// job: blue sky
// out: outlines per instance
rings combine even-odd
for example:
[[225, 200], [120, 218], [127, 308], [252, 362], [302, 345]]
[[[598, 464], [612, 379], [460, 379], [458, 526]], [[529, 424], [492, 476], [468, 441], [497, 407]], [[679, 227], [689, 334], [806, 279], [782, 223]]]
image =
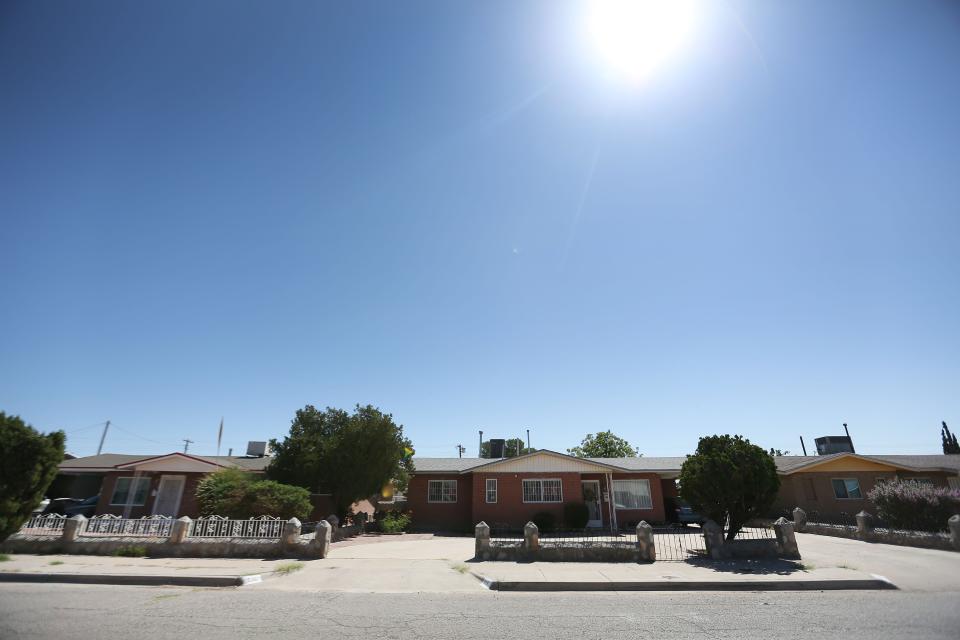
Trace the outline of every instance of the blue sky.
[[114, 421], [105, 451], [144, 453], [174, 451], [189, 437], [196, 453], [214, 454], [219, 419], [225, 417], [224, 449], [283, 434], [298, 407], [375, 403], [404, 425], [420, 456], [454, 456], [459, 442], [474, 452], [478, 431], [508, 437], [531, 428], [533, 446], [565, 450], [589, 432], [611, 428], [651, 456], [690, 453], [700, 434], [741, 433], [762, 445], [799, 452], [799, 438], [840, 433], [848, 421], [859, 452], [939, 453], [939, 421], [960, 426], [960, 117], [960, 7], [950, 2], [703, 3], [691, 40], [643, 83], [624, 82], [585, 45], [583, 3], [172, 2], [7, 3], [0, 10], [0, 408], [44, 429], [64, 428], [74, 454], [94, 454], [103, 420]]

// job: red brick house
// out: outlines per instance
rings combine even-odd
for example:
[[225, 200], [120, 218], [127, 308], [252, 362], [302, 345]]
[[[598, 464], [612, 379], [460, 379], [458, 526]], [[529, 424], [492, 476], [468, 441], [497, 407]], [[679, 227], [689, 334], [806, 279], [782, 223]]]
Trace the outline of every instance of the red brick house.
[[550, 451], [539, 451], [523, 456], [504, 459], [460, 458], [414, 458], [415, 470], [408, 487], [407, 502], [416, 528], [455, 531], [471, 529], [477, 522], [484, 521], [493, 526], [522, 526], [540, 512], [550, 512], [562, 523], [565, 503], [585, 503], [590, 513], [589, 527], [612, 529], [634, 526], [640, 521], [662, 522], [666, 519], [664, 497], [676, 494], [675, 483], [683, 458], [578, 458]]

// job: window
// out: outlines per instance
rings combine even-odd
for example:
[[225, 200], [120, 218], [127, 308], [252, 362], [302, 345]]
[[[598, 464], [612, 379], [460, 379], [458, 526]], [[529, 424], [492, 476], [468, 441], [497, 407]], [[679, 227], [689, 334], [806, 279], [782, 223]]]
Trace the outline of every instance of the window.
[[858, 479], [851, 479], [833, 479], [832, 483], [836, 499], [862, 499], [862, 496]]
[[485, 483], [486, 499], [487, 503], [497, 503], [497, 479], [486, 479]]
[[560, 479], [523, 479], [523, 502], [528, 503], [557, 503], [562, 502], [562, 487]]
[[652, 509], [652, 503], [649, 480], [641, 479], [633, 480], [613, 480], [614, 505], [616, 509]]
[[142, 506], [145, 504], [146, 498], [150, 485], [150, 477], [119, 477], [116, 481], [110, 503], [112, 505], [121, 505]]
[[428, 502], [435, 503], [453, 503], [457, 502], [457, 480], [430, 480], [428, 484]]

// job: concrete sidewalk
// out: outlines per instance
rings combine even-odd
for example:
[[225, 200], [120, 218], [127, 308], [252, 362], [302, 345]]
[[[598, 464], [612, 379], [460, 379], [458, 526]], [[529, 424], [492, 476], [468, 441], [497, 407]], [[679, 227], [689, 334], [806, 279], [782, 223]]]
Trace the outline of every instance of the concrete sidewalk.
[[0, 563], [0, 582], [59, 582], [95, 584], [158, 585], [223, 587], [253, 583], [274, 575], [275, 568], [291, 562], [287, 560], [201, 558], [135, 558], [104, 556], [58, 555], [17, 555], [9, 555], [10, 560]]

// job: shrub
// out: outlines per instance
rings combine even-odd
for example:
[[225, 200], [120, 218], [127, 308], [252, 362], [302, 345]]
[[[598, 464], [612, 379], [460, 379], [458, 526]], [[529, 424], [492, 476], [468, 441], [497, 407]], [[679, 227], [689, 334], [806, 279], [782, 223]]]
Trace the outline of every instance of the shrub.
[[17, 416], [8, 415], [0, 410], [0, 482], [0, 543], [16, 531], [30, 516], [34, 507], [39, 504], [57, 472], [59, 463], [63, 461], [65, 436], [63, 432], [59, 431], [44, 435], [34, 429]]
[[380, 521], [380, 527], [382, 532], [387, 533], [398, 533], [404, 531], [409, 525], [411, 521], [411, 517], [408, 513], [398, 512], [388, 512]]
[[128, 545], [120, 547], [113, 551], [112, 555], [120, 557], [143, 557], [147, 556], [147, 550], [145, 546], [139, 545]]
[[948, 529], [947, 521], [952, 515], [960, 514], [960, 491], [909, 481], [899, 481], [878, 484], [866, 496], [877, 507], [877, 515], [893, 527], [902, 529], [934, 532]]
[[556, 518], [554, 514], [550, 512], [539, 512], [533, 516], [532, 520], [540, 532], [547, 532], [555, 530], [556, 526]]
[[589, 520], [589, 510], [586, 504], [582, 503], [566, 503], [564, 507], [564, 522], [566, 526], [571, 529], [585, 529]]
[[219, 515], [235, 519], [243, 519], [255, 516], [266, 515], [288, 519], [294, 517], [304, 520], [308, 517], [312, 509], [308, 491], [303, 488], [267, 480], [260, 480], [248, 473], [233, 469], [227, 469], [208, 475], [198, 485], [196, 493], [201, 515]]
[[723, 435], [700, 438], [696, 452], [684, 461], [679, 478], [681, 496], [699, 513], [719, 524], [728, 522], [726, 536], [731, 541], [747, 522], [766, 513], [775, 501], [780, 483], [773, 457], [766, 451], [740, 436]]

